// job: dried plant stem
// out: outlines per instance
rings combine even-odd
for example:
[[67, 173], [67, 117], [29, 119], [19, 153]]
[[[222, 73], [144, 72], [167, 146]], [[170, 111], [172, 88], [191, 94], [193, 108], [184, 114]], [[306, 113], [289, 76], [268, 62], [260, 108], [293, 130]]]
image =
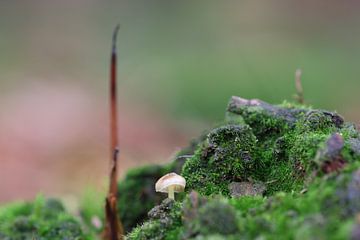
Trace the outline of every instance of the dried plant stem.
[[117, 121], [117, 96], [116, 67], [117, 63], [116, 46], [116, 42], [117, 34], [119, 29], [119, 25], [117, 25], [113, 33], [112, 46], [111, 60], [110, 79], [110, 121], [111, 143], [111, 153], [110, 176], [110, 181], [108, 194], [106, 198], [105, 210], [106, 218], [106, 223], [103, 236], [104, 240], [122, 240], [124, 233], [123, 227], [117, 213], [117, 166], [119, 149], [118, 148], [118, 137], [117, 130], [118, 132]]
[[296, 99], [300, 104], [304, 104], [304, 97], [302, 84], [301, 79], [302, 72], [301, 69], [297, 69], [295, 72], [295, 82], [296, 90], [297, 92]]

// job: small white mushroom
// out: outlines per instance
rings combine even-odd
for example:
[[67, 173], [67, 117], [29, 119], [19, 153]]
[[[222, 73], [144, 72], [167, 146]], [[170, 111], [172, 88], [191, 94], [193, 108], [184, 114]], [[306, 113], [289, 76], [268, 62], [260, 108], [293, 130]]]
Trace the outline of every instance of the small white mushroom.
[[174, 197], [174, 192], [183, 192], [185, 188], [186, 184], [186, 180], [181, 176], [175, 173], [168, 173], [162, 177], [156, 182], [155, 187], [156, 192], [163, 192], [168, 193], [168, 198], [172, 199], [176, 199]]

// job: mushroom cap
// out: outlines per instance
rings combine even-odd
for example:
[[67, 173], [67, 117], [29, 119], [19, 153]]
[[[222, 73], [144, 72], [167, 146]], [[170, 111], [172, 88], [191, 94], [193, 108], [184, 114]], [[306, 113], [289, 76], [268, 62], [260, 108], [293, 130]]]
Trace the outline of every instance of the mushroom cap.
[[165, 192], [167, 193], [170, 186], [171, 186], [174, 188], [174, 192], [183, 192], [186, 185], [186, 180], [181, 176], [177, 174], [172, 172], [167, 174], [162, 177], [156, 182], [155, 187], [156, 192]]

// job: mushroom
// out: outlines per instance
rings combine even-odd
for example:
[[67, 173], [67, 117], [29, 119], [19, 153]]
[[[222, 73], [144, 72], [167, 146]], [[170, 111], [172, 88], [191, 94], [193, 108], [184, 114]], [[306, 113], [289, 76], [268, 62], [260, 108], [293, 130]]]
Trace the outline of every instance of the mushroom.
[[186, 184], [186, 180], [181, 176], [175, 173], [168, 173], [162, 177], [156, 182], [155, 187], [156, 192], [163, 192], [168, 193], [168, 198], [175, 200], [174, 199], [174, 192], [183, 192]]

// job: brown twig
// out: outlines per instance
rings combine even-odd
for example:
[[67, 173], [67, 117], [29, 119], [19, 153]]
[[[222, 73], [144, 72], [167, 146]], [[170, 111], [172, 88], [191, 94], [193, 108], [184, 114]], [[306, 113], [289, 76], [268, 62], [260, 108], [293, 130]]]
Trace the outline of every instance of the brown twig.
[[119, 29], [119, 25], [117, 25], [113, 32], [112, 45], [111, 61], [110, 74], [110, 121], [111, 143], [111, 150], [110, 179], [109, 190], [106, 199], [105, 209], [106, 221], [103, 237], [106, 240], [122, 240], [124, 233], [123, 227], [117, 213], [117, 166], [119, 149], [118, 148], [118, 137], [117, 130], [118, 132], [117, 121], [117, 94], [116, 67], [117, 61], [116, 48], [116, 44], [117, 34]]
[[295, 84], [297, 93], [296, 95], [296, 99], [300, 104], [304, 104], [304, 97], [302, 84], [301, 79], [302, 72], [301, 69], [297, 69], [295, 72]]

